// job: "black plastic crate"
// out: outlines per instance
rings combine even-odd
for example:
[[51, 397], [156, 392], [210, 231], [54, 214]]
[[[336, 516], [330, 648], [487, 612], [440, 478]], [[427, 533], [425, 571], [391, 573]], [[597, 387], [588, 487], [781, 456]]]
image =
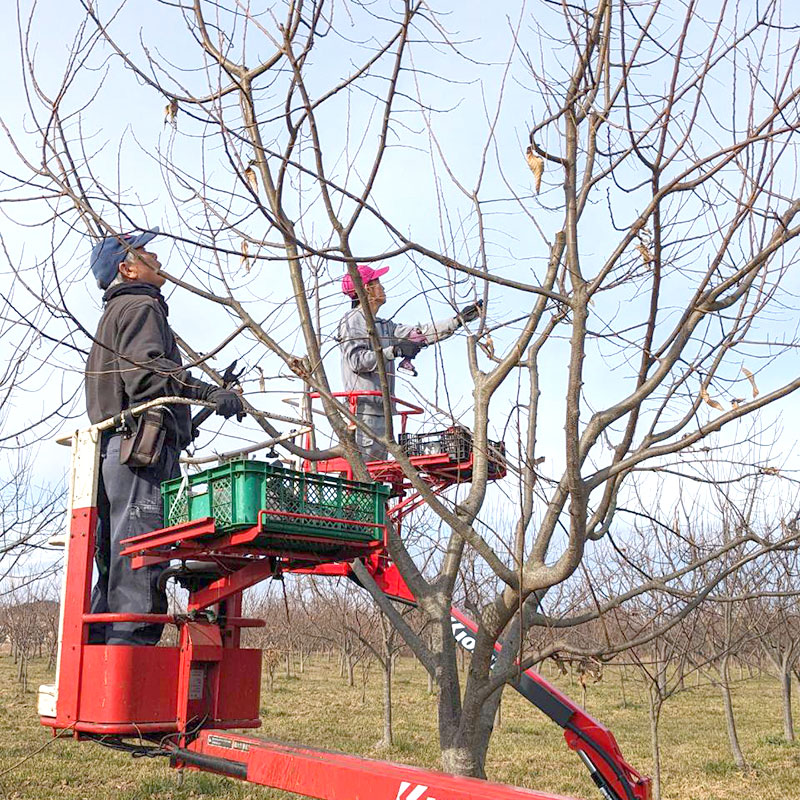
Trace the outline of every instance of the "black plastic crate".
[[[473, 441], [471, 432], [466, 428], [459, 426], [452, 426], [447, 429], [433, 432], [415, 434], [401, 433], [398, 437], [398, 442], [408, 457], [430, 455], [447, 454], [451, 463], [456, 464], [466, 464], [471, 461], [473, 450]], [[505, 446], [503, 442], [497, 442], [489, 440], [489, 475], [492, 476], [505, 469]]]
[[472, 436], [468, 429], [458, 426], [453, 426], [441, 431], [415, 434], [401, 433], [398, 438], [398, 442], [408, 456], [417, 456], [447, 454], [453, 463], [463, 463], [468, 460], [472, 451]]

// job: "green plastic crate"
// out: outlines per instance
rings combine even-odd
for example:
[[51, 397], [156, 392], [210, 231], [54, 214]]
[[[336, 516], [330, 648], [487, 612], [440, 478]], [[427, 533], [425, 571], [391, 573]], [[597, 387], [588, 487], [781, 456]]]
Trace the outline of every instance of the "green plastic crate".
[[[169, 526], [195, 519], [214, 516], [218, 532], [232, 531], [257, 524], [260, 509], [282, 514], [264, 514], [264, 526], [270, 533], [304, 537], [322, 537], [338, 541], [367, 542], [381, 538], [386, 504], [391, 489], [383, 484], [350, 481], [330, 475], [301, 472], [262, 462], [238, 459], [184, 478], [176, 478], [162, 484], [165, 525]], [[289, 514], [310, 515], [311, 518], [293, 517]]]

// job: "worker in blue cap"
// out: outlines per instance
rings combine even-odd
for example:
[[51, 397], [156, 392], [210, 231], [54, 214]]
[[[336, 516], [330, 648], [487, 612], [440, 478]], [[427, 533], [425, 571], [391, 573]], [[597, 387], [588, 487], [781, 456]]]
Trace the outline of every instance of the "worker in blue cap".
[[[166, 280], [157, 256], [145, 248], [160, 231], [156, 230], [105, 237], [93, 248], [90, 268], [103, 294], [103, 311], [86, 365], [85, 386], [88, 416], [92, 424], [122, 414], [125, 410], [159, 397], [174, 396], [213, 402], [217, 413], [226, 418], [244, 414], [239, 394], [193, 378], [182, 365], [180, 353], [168, 321], [168, 306], [160, 291]], [[120, 540], [164, 527], [160, 484], [179, 474], [179, 453], [191, 440], [191, 413], [188, 405], [163, 406], [144, 417], [128, 420], [126, 430], [109, 430], [102, 434], [100, 475], [97, 504], [99, 519], [96, 541], [97, 580], [91, 598], [92, 613], [167, 613], [167, 596], [159, 581], [166, 564], [132, 570], [129, 558], [120, 556]], [[163, 625], [135, 622], [91, 625], [89, 643], [135, 645], [155, 645], [160, 637]]]

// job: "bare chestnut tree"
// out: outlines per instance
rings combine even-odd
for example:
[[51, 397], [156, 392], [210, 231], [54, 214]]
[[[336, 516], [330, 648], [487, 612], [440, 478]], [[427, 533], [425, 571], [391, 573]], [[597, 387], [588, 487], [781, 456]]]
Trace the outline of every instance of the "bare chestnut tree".
[[792, 673], [800, 654], [800, 615], [798, 611], [797, 580], [797, 551], [775, 553], [768, 568], [761, 570], [758, 579], [763, 595], [749, 602], [749, 610], [752, 618], [761, 617], [760, 631], [758, 643], [767, 658], [767, 662], [780, 685], [782, 708], [783, 736], [787, 742], [795, 742], [795, 736], [792, 703]]
[[[351, 0], [277, 3], [262, 13], [237, 0], [157, 4], [143, 16], [139, 4], [77, 1], [74, 39], [59, 70], [41, 71], [35, 50], [43, 19], [21, 17], [21, 62], [29, 104], [23, 124], [3, 123], [18, 161], [2, 196], [8, 215], [49, 225], [46, 245], [24, 285], [85, 348], [89, 340], [74, 321], [85, 316], [85, 256], [96, 237], [124, 228], [164, 227], [170, 239], [168, 274], [205, 311], [201, 343], [186, 350], [204, 369], [225, 346], [251, 358], [250, 388], [293, 386], [319, 393], [336, 451], [346, 454], [361, 479], [369, 476], [355, 448], [352, 427], [364, 426], [332, 397], [336, 284], [347, 271], [365, 305], [356, 262], [391, 262], [400, 297], [419, 317], [435, 318], [475, 296], [485, 299], [485, 315], [470, 328], [461, 354], [452, 342], [418, 397], [433, 421], [464, 421], [474, 429], [475, 465], [471, 483], [451, 502], [433, 493], [390, 436], [385, 443], [436, 518], [438, 558], [430, 563], [393, 531], [389, 549], [429, 623], [430, 638], [419, 638], [361, 570], [359, 576], [438, 685], [439, 739], [445, 769], [481, 776], [500, 686], [516, 674], [515, 653], [527, 665], [567, 645], [556, 634], [543, 650], [520, 647], [530, 624], [551, 625], [543, 597], [577, 572], [591, 544], [607, 537], [623, 508], [656, 491], [658, 473], [688, 473], [705, 451], [749, 437], [741, 419], [795, 392], [800, 382], [790, 362], [796, 327], [782, 302], [793, 289], [800, 207], [793, 156], [797, 141], [799, 32], [783, 23], [781, 3], [634, 2], [630, 0], [519, 3], [481, 20], [479, 34], [466, 10], [443, 16], [421, 0], [375, 6]], [[448, 615], [466, 561], [480, 562], [493, 591], [472, 606], [480, 626], [465, 685], [459, 675]], [[743, 526], [737, 540], [712, 542], [701, 562], [739, 546], [767, 551], [796, 537], [796, 531], [764, 537]], [[502, 488], [493, 488], [487, 471], [490, 439], [508, 445], [511, 475]], [[505, 512], [501, 525], [485, 525], [483, 512], [500, 494]], [[386, 422], [392, 423], [385, 369], [379, 357]], [[490, 670], [494, 642], [503, 636], [507, 655]], [[628, 597], [670, 579], [649, 575]], [[379, 351], [372, 316], [367, 315], [372, 345]], [[8, 270], [24, 278], [11, 252]], [[294, 455], [320, 457], [290, 443]], [[670, 527], [655, 527], [655, 535], [668, 540]], [[78, 353], [63, 358], [79, 368]]]
[[65, 483], [59, 470], [50, 469], [42, 446], [69, 417], [74, 406], [76, 389], [66, 377], [50, 374], [48, 362], [68, 348], [53, 328], [52, 335], [44, 334], [45, 320], [53, 320], [45, 308], [33, 301], [24, 287], [12, 282], [4, 285], [0, 298], [0, 449], [0, 597], [5, 595], [7, 577], [24, 573], [29, 581], [41, 579], [44, 586], [58, 564], [57, 551], [47, 552], [47, 540], [59, 530], [64, 512]]
[[0, 458], [0, 597], [5, 596], [8, 579], [22, 575], [25, 583], [41, 582], [44, 586], [60, 568], [58, 551], [47, 546], [49, 538], [62, 529], [64, 514], [65, 491], [62, 481], [47, 485], [36, 472], [34, 451], [22, 448], [6, 459]]
[[46, 651], [50, 657], [54, 648], [58, 625], [58, 603], [51, 598], [53, 586], [44, 584], [37, 574], [20, 575], [3, 595], [0, 601], [0, 637], [10, 645], [14, 663], [17, 669], [17, 678], [20, 692], [24, 693], [28, 691], [28, 670], [30, 662], [35, 658], [41, 659]]

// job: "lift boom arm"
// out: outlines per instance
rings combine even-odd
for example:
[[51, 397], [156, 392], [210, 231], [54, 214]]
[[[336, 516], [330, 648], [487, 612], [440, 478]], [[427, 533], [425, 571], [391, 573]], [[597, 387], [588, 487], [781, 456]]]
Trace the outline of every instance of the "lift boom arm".
[[[651, 800], [651, 778], [642, 775], [626, 762], [612, 732], [592, 717], [531, 668], [523, 672], [511, 684], [519, 693], [563, 729], [567, 746], [576, 751], [589, 770], [593, 780], [607, 800]], [[381, 590], [392, 599], [415, 605], [416, 601], [395, 565], [378, 558], [365, 559], [365, 565]], [[473, 652], [478, 627], [474, 621], [453, 606], [450, 612], [454, 638], [466, 651]], [[345, 568], [338, 574], [345, 574], [358, 582], [349, 564], [331, 564], [317, 568], [321, 573], [334, 574], [334, 568]], [[495, 642], [495, 650], [500, 653], [502, 645]]]

